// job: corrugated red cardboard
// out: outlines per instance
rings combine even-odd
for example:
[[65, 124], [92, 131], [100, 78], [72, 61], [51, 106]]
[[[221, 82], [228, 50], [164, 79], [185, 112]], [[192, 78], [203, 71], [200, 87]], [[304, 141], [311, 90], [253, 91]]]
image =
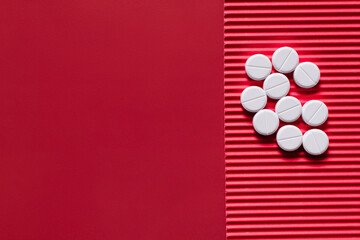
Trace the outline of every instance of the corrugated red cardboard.
[[[227, 239], [360, 239], [360, 76], [360, 1], [241, 1], [225, 0], [225, 119]], [[301, 89], [294, 84], [290, 73], [291, 89], [289, 95], [297, 97], [303, 103], [311, 99], [319, 99], [327, 104], [329, 111], [328, 122], [320, 127], [328, 134], [330, 141], [329, 149], [323, 156], [313, 157], [306, 154], [302, 148], [294, 153], [286, 153], [279, 150], [274, 136], [264, 137], [255, 134], [252, 125], [252, 114], [246, 113], [241, 106], [239, 97], [243, 89], [250, 85], [261, 86], [262, 82], [256, 82], [248, 79], [244, 71], [244, 65], [247, 58], [253, 54], [260, 53], [270, 57], [275, 50], [283, 45], [295, 48], [300, 57], [300, 62], [309, 61], [316, 63], [321, 71], [320, 84], [313, 89]], [[305, 132], [309, 127], [299, 120], [295, 124]], [[273, 109], [276, 101], [270, 101], [266, 107]]]

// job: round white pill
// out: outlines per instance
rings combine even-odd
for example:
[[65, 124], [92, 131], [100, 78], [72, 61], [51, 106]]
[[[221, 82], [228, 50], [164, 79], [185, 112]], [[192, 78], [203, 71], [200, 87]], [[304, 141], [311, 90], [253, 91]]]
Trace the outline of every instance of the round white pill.
[[296, 67], [296, 68], [294, 72], [294, 80], [297, 85], [303, 88], [309, 88], [313, 87], [319, 82], [320, 78], [320, 71], [318, 67], [313, 63], [309, 62], [305, 62], [300, 64]]
[[281, 127], [277, 133], [276, 138], [278, 144], [280, 148], [286, 151], [293, 151], [297, 149], [301, 146], [302, 142], [302, 134], [301, 130], [297, 127], [292, 125], [286, 125], [282, 127]]
[[290, 83], [287, 77], [284, 75], [280, 73], [273, 73], [266, 78], [263, 85], [263, 88], [268, 96], [273, 99], [279, 99], [287, 95], [290, 89]]
[[247, 74], [251, 79], [256, 80], [263, 80], [271, 73], [272, 67], [271, 62], [267, 56], [260, 54], [256, 54], [248, 58], [245, 65], [245, 69]]
[[249, 87], [248, 87], [242, 92], [241, 97], [241, 103], [242, 105], [247, 111], [252, 112], [256, 112], [264, 108], [267, 102], [267, 99], [265, 91], [261, 88], [256, 86], [251, 86]]
[[300, 116], [302, 112], [302, 108], [301, 103], [297, 98], [290, 96], [286, 96], [282, 98], [276, 103], [275, 110], [281, 120], [285, 122], [292, 122], [297, 120]]
[[302, 117], [305, 122], [306, 123], [311, 126], [318, 126], [322, 124], [327, 120], [328, 114], [328, 109], [326, 105], [321, 101], [317, 100], [312, 100], [305, 103], [302, 109]]
[[263, 109], [256, 113], [253, 119], [253, 125], [256, 132], [262, 135], [270, 135], [274, 133], [278, 128], [279, 124], [279, 119], [276, 113], [272, 111], [267, 109]]
[[289, 47], [284, 47], [277, 49], [274, 53], [272, 57], [272, 62], [274, 67], [278, 72], [285, 73], [289, 73], [293, 71], [295, 69], [299, 62], [299, 57], [296, 51], [293, 49]]
[[312, 155], [319, 155], [323, 153], [327, 150], [329, 143], [329, 139], [327, 135], [324, 131], [317, 129], [311, 129], [304, 134], [303, 139], [303, 146], [306, 152]]

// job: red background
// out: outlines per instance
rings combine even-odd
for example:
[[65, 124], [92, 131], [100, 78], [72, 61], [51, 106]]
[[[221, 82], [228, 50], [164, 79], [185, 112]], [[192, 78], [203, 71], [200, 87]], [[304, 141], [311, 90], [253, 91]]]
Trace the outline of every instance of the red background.
[[[225, 133], [227, 239], [234, 240], [238, 239], [267, 240], [351, 240], [360, 240], [360, 75], [360, 1], [296, 0], [278, 0], [274, 1], [254, 0], [249, 1], [225, 0], [225, 42]], [[294, 82], [292, 73], [288, 75], [291, 84], [289, 95], [298, 98], [302, 104], [309, 100], [315, 99], [323, 101], [328, 107], [329, 113], [327, 121], [319, 127], [325, 131], [329, 138], [329, 149], [319, 157], [306, 154], [302, 146], [295, 152], [284, 152], [276, 144], [276, 134], [266, 137], [256, 134], [252, 125], [253, 114], [246, 112], [242, 107], [239, 100], [242, 92], [247, 86], [254, 85], [262, 86], [263, 81], [254, 81], [248, 78], [245, 72], [245, 62], [252, 55], [258, 53], [271, 57], [276, 49], [284, 46], [293, 47], [299, 54], [300, 62], [310, 61], [316, 64], [321, 72], [320, 82], [314, 88], [306, 89], [298, 87]], [[293, 123], [305, 133], [309, 128], [301, 118]], [[266, 108], [274, 109], [276, 101], [269, 99]]]
[[180, 0], [132, 1], [99, 0], [27, 1], [3, 1], [0, 6], [0, 239], [208, 239], [225, 239], [223, 118], [223, 2], [215, 0], [194, 0], [189, 3]]

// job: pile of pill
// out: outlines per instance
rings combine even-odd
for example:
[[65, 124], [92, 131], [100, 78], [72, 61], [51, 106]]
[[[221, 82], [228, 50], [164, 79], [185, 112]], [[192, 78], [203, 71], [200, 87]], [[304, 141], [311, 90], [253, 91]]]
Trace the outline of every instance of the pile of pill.
[[[299, 87], [306, 88], [311, 88], [318, 84], [320, 77], [320, 70], [314, 63], [308, 62], [299, 63], [299, 57], [296, 51], [289, 47], [283, 47], [276, 50], [272, 57], [272, 63], [266, 55], [256, 54], [252, 56], [246, 61], [245, 68], [247, 75], [252, 79], [257, 81], [264, 80], [263, 88], [252, 86], [245, 88], [241, 95], [241, 103], [244, 109], [250, 112], [256, 113], [253, 118], [253, 125], [256, 132], [262, 135], [268, 136], [276, 132], [279, 126], [280, 120], [286, 123], [290, 123], [295, 121], [301, 116], [305, 123], [313, 127], [319, 126], [327, 120], [328, 114], [327, 106], [321, 101], [317, 100], [311, 100], [307, 102], [302, 106], [299, 100], [292, 96], [286, 96], [290, 89], [290, 81], [284, 74], [294, 72], [293, 77], [295, 82]], [[299, 128], [293, 125], [285, 125], [279, 129], [276, 136], [276, 140], [280, 148], [286, 151], [295, 151], [302, 145], [307, 153], [314, 155], [319, 155], [323, 153], [328, 149], [329, 141], [327, 134], [323, 131], [318, 129], [313, 129], [309, 130], [303, 134]], [[267, 103], [267, 97], [278, 100], [275, 107], [275, 112], [268, 109], [264, 109]], [[272, 65], [278, 73], [271, 74]]]

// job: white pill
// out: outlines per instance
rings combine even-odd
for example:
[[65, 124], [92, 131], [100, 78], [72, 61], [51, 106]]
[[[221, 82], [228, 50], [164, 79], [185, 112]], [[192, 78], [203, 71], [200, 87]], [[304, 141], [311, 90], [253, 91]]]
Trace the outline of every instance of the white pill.
[[247, 74], [251, 79], [256, 80], [263, 80], [271, 73], [272, 67], [271, 62], [267, 56], [260, 54], [256, 54], [248, 58], [245, 65], [245, 69]]
[[253, 119], [253, 125], [256, 132], [262, 135], [270, 135], [274, 133], [278, 128], [279, 124], [279, 119], [276, 113], [272, 111], [267, 109], [263, 109], [256, 113]]
[[295, 83], [299, 86], [303, 88], [309, 88], [313, 87], [319, 82], [320, 78], [320, 71], [318, 67], [313, 63], [309, 62], [305, 62], [300, 64], [296, 67], [293, 78], [294, 76]]
[[241, 103], [242, 105], [247, 111], [252, 112], [256, 112], [264, 108], [267, 102], [267, 99], [265, 91], [261, 88], [256, 86], [251, 86], [249, 87], [248, 87], [242, 92], [241, 97]]
[[318, 126], [322, 124], [327, 120], [328, 114], [328, 109], [326, 105], [321, 101], [317, 100], [312, 100], [305, 103], [302, 109], [302, 117], [305, 122], [306, 123], [311, 126]]
[[304, 134], [303, 139], [303, 146], [306, 152], [312, 155], [319, 155], [323, 153], [327, 150], [329, 143], [329, 139], [326, 133], [321, 130], [317, 129], [311, 129]]
[[287, 77], [284, 75], [280, 73], [273, 73], [266, 78], [263, 85], [263, 88], [268, 96], [273, 99], [279, 99], [287, 95], [290, 89], [290, 83]]
[[299, 57], [296, 51], [293, 49], [289, 47], [284, 47], [277, 49], [274, 53], [272, 57], [272, 62], [274, 67], [278, 72], [285, 73], [289, 73], [293, 71], [295, 69], [299, 62]]
[[302, 142], [302, 134], [301, 130], [297, 127], [292, 125], [286, 125], [282, 127], [281, 127], [277, 133], [276, 138], [278, 144], [280, 148], [286, 151], [293, 151], [297, 149], [301, 146]]
[[301, 103], [297, 98], [290, 96], [286, 96], [282, 98], [276, 103], [275, 110], [275, 111], [280, 119], [285, 122], [292, 122], [297, 120], [300, 116], [302, 112], [302, 108]]

